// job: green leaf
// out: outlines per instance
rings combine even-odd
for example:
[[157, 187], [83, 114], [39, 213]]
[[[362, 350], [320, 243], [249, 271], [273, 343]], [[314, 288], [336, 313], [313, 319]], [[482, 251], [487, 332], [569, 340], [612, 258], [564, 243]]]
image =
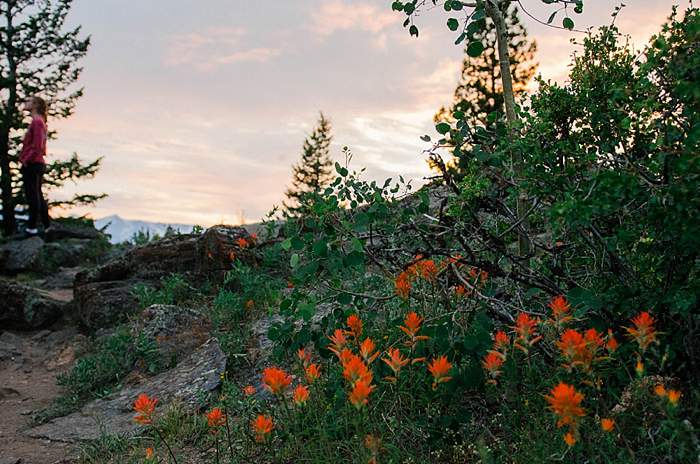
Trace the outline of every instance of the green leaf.
[[459, 23], [457, 19], [453, 18], [449, 18], [447, 22], [447, 26], [451, 31], [455, 31], [458, 29], [459, 25]]
[[443, 135], [449, 132], [451, 128], [449, 124], [443, 122], [438, 124], [435, 127], [437, 132]]
[[565, 17], [562, 23], [564, 28], [571, 30], [573, 29], [575, 25], [573, 20], [571, 18], [567, 17]]
[[486, 14], [485, 9], [482, 7], [478, 7], [474, 12], [471, 17], [472, 22], [473, 21], [477, 21], [481, 19], [485, 18]]
[[476, 41], [470, 43], [467, 48], [467, 54], [471, 57], [476, 57], [480, 56], [484, 49], [484, 45], [480, 41]]
[[419, 138], [425, 142], [429, 142], [431, 141], [431, 137], [427, 134], [422, 136]]
[[558, 10], [556, 11], [554, 11], [550, 16], [547, 21], [547, 24], [551, 24], [555, 18], [558, 12]]
[[287, 251], [291, 248], [292, 244], [292, 242], [291, 238], [288, 238], [281, 243], [281, 246], [283, 250]]
[[300, 258], [299, 254], [295, 253], [290, 257], [290, 265], [292, 268], [296, 268], [299, 264], [300, 262]]
[[418, 37], [419, 33], [418, 29], [416, 25], [411, 25], [409, 29], [409, 32], [411, 36], [415, 36]]
[[462, 32], [455, 41], [455, 45], [458, 45], [467, 37], [467, 33], [466, 32]]
[[337, 296], [337, 301], [341, 304], [346, 305], [351, 303], [352, 299], [352, 295], [351, 295], [347, 293], [339, 293]]

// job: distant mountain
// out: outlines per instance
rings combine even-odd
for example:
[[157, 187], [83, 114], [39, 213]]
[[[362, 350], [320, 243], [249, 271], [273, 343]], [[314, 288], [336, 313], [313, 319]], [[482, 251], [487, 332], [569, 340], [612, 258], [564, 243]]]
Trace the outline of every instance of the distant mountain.
[[152, 236], [156, 234], [163, 236], [169, 226], [170, 227], [182, 233], [189, 233], [193, 230], [193, 225], [183, 224], [175, 224], [159, 223], [137, 220], [132, 220], [124, 219], [117, 215], [111, 215], [94, 221], [98, 230], [107, 225], [106, 233], [111, 234], [111, 243], [119, 243], [130, 240], [136, 234], [140, 231], [147, 232]]

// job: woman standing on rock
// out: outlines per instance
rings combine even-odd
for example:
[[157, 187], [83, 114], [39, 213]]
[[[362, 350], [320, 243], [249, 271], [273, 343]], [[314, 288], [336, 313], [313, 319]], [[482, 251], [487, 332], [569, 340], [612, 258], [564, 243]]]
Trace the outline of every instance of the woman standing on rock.
[[39, 216], [46, 232], [50, 224], [47, 203], [42, 192], [42, 184], [45, 167], [46, 146], [48, 134], [47, 127], [47, 104], [43, 99], [37, 96], [32, 96], [24, 103], [24, 110], [31, 114], [32, 120], [24, 137], [20, 156], [21, 170], [25, 194], [29, 207], [29, 217], [25, 233], [28, 237], [38, 235], [37, 225]]

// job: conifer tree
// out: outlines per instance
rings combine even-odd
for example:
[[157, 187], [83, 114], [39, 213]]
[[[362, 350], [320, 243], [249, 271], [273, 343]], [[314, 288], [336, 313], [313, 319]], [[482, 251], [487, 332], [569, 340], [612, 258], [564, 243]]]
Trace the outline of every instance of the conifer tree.
[[332, 163], [329, 153], [330, 146], [332, 139], [330, 121], [321, 113], [316, 127], [303, 144], [302, 155], [300, 162], [293, 166], [293, 173], [292, 186], [286, 192], [286, 196], [290, 203], [283, 203], [287, 214], [294, 215], [302, 214], [309, 209], [313, 194], [319, 193], [332, 179]]
[[[480, 126], [491, 132], [504, 116], [504, 98], [498, 52], [496, 29], [494, 23], [489, 17], [484, 17], [485, 25], [483, 30], [475, 34], [474, 39], [480, 41], [484, 47], [483, 53], [475, 57], [469, 56], [466, 46], [460, 79], [454, 93], [453, 103], [449, 108], [441, 107], [434, 117], [435, 122], [453, 122], [455, 113], [461, 112], [465, 116], [459, 119], [467, 120], [473, 126]], [[515, 97], [521, 95], [535, 72], [537, 65], [533, 60], [537, 49], [536, 42], [528, 39], [527, 31], [520, 21], [517, 8], [511, 5], [503, 14], [507, 29], [510, 66]]]
[[[15, 207], [24, 205], [18, 159], [22, 134], [27, 125], [20, 105], [30, 96], [39, 95], [49, 103], [49, 130], [52, 120], [72, 116], [77, 101], [83, 94], [83, 89], [74, 87], [82, 71], [77, 63], [86, 55], [90, 42], [89, 37], [82, 36], [80, 27], [66, 28], [65, 21], [72, 5], [72, 0], [5, 0], [0, 3], [0, 194], [2, 202], [2, 229], [5, 234], [12, 234], [16, 228]], [[99, 168], [101, 159], [84, 165], [75, 154], [71, 159], [48, 164], [44, 182], [50, 188], [59, 188], [67, 182], [93, 176]], [[104, 196], [79, 194], [70, 200], [62, 202], [52, 202], [49, 206], [73, 206], [93, 203]], [[55, 132], [50, 130], [49, 137], [55, 138]]]

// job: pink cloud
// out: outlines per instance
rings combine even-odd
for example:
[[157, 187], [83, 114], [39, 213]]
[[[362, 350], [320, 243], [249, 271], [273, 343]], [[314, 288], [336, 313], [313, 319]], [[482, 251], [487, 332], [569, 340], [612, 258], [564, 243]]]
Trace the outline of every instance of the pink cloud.
[[245, 28], [228, 28], [214, 27], [202, 32], [193, 32], [174, 36], [169, 39], [165, 59], [165, 64], [170, 66], [191, 65], [200, 71], [211, 71], [223, 65], [241, 62], [253, 62], [264, 63], [280, 54], [280, 49], [263, 47], [245, 48], [241, 43], [247, 32]]
[[397, 20], [395, 15], [383, 5], [377, 5], [361, 2], [346, 3], [342, 0], [325, 1], [320, 8], [312, 13], [312, 22], [311, 27], [314, 32], [322, 36], [328, 36], [338, 31], [351, 30], [358, 30], [378, 34], [390, 25], [395, 24]]

